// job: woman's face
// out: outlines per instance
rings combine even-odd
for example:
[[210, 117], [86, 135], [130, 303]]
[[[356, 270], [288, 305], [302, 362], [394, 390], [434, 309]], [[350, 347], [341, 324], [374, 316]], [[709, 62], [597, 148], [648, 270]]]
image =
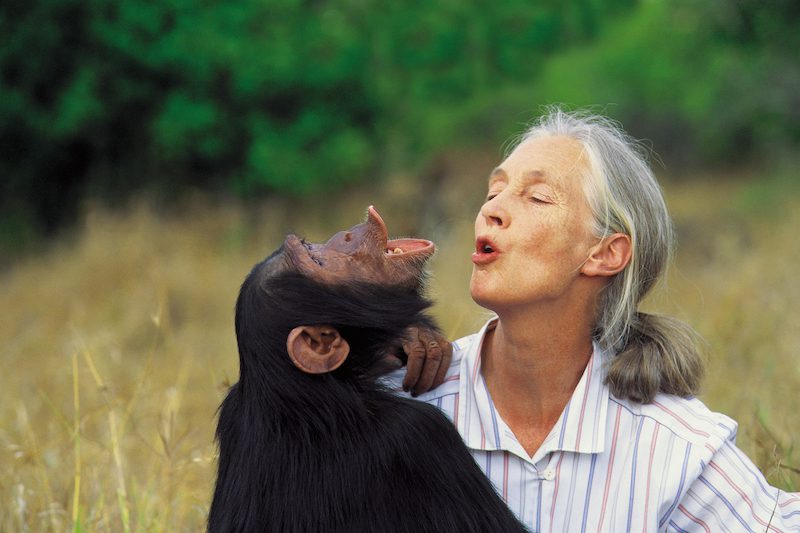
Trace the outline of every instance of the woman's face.
[[588, 163], [580, 143], [568, 137], [551, 136], [525, 141], [490, 175], [487, 198], [475, 221], [476, 250], [473, 256], [474, 266], [470, 286], [472, 297], [480, 305], [499, 313], [516, 306], [553, 302], [570, 296], [591, 247], [599, 242], [592, 232], [592, 216], [583, 189]]

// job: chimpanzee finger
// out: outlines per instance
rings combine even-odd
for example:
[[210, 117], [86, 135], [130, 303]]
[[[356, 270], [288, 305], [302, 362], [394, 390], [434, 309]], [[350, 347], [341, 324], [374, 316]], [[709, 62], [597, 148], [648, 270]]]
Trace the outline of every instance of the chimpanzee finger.
[[446, 338], [437, 332], [434, 333], [435, 338], [442, 351], [442, 359], [435, 377], [433, 381], [432, 388], [436, 388], [443, 383], [451, 362], [452, 360], [452, 345]]
[[419, 328], [412, 326], [406, 329], [406, 338], [401, 346], [407, 357], [406, 374], [402, 382], [403, 390], [408, 391], [415, 387], [421, 374], [424, 364], [426, 350], [419, 338]]
[[382, 358], [379, 368], [378, 374], [383, 374], [395, 371], [403, 366], [402, 360], [393, 354], [389, 353]]
[[419, 338], [426, 351], [423, 368], [420, 376], [416, 384], [411, 390], [414, 395], [429, 391], [433, 386], [434, 380], [440, 368], [442, 361], [442, 349], [434, 335], [432, 330], [425, 328], [419, 328]]

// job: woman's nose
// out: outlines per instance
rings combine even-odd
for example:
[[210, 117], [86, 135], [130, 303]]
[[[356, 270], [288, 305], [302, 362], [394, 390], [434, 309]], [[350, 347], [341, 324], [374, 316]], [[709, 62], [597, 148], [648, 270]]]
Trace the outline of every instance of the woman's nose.
[[490, 225], [498, 226], [502, 228], [507, 227], [509, 221], [509, 217], [502, 205], [498, 195], [486, 201], [483, 205], [480, 210], [481, 215], [485, 218], [486, 222]]

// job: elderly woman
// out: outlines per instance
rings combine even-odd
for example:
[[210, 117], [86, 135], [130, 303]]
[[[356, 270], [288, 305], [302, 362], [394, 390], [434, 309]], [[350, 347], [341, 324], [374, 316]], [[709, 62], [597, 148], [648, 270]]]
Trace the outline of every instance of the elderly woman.
[[[800, 496], [771, 487], [753, 464], [734, 444], [737, 424], [694, 398], [704, 370], [692, 330], [678, 321], [641, 312], [637, 306], [666, 269], [672, 243], [671, 224], [659, 186], [635, 143], [606, 118], [553, 110], [527, 131], [509, 156], [489, 176], [488, 193], [475, 221], [475, 248], [470, 289], [474, 301], [497, 314], [477, 333], [453, 342], [452, 364], [437, 378], [444, 383], [417, 398], [436, 405], [453, 420], [474, 457], [517, 516], [534, 531], [756, 531], [800, 529]], [[402, 370], [390, 376], [397, 384], [403, 377]], [[413, 371], [406, 379], [406, 389], [416, 378]]]

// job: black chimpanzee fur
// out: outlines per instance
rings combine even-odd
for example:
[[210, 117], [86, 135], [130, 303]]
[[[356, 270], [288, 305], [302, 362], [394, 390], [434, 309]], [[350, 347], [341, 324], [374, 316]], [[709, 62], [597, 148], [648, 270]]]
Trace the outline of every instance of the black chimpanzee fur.
[[[407, 325], [433, 324], [424, 312], [430, 303], [419, 294], [421, 287], [410, 289], [354, 281], [338, 286], [325, 286], [294, 271], [274, 267], [283, 254], [281, 250], [255, 266], [242, 285], [236, 308], [236, 332], [240, 356], [240, 377], [221, 405], [216, 435], [220, 449], [217, 481], [208, 522], [209, 532], [351, 533], [372, 532], [521, 532], [526, 531], [500, 499], [467, 450], [451, 422], [435, 408], [425, 403], [398, 397], [382, 388], [376, 379], [384, 370], [382, 360], [387, 351], [395, 349]], [[350, 344], [350, 355], [342, 366], [329, 374], [311, 375], [298, 370], [287, 355], [286, 340], [292, 327], [311, 324], [333, 325]]]

